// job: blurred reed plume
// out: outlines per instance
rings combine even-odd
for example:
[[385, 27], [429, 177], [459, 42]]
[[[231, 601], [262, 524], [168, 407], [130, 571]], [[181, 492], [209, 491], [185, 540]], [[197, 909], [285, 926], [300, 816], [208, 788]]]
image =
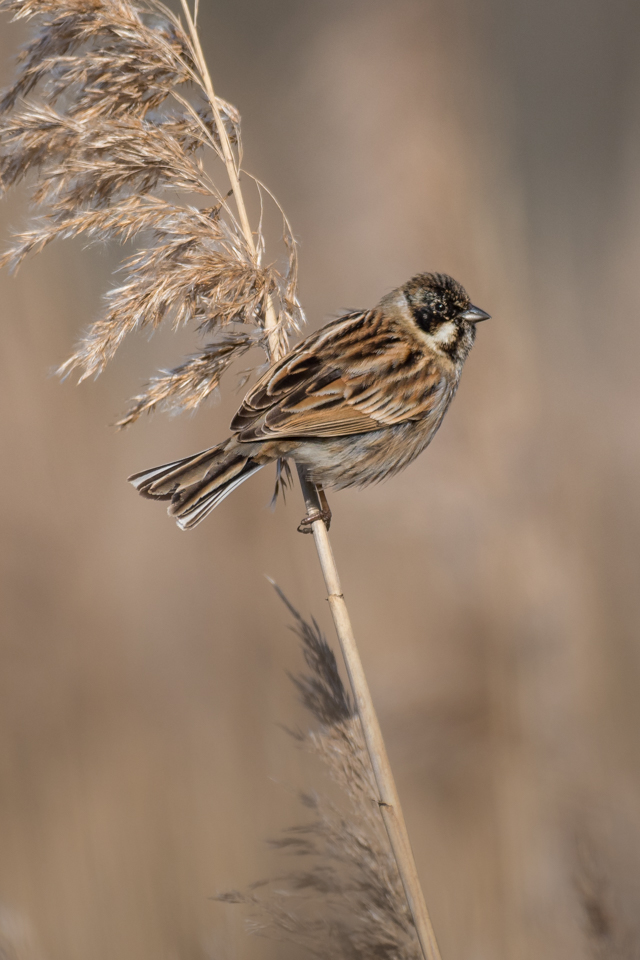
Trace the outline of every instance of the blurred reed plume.
[[[240, 167], [242, 152], [239, 111], [206, 89], [208, 79], [195, 35], [184, 29], [179, 18], [156, 0], [0, 0], [0, 10], [12, 13], [15, 19], [35, 19], [38, 30], [19, 56], [17, 78], [0, 102], [0, 186], [3, 191], [33, 173], [32, 200], [40, 214], [0, 260], [15, 268], [31, 252], [39, 252], [54, 239], [83, 236], [92, 241], [135, 241], [137, 250], [123, 261], [124, 281], [107, 294], [105, 315], [91, 326], [59, 373], [79, 370], [81, 379], [99, 374], [130, 331], [153, 330], [165, 321], [177, 328], [191, 322], [208, 341], [200, 351], [173, 370], [159, 372], [134, 399], [119, 425], [129, 425], [146, 411], [194, 409], [213, 392], [230, 363], [256, 343], [268, 350], [264, 329], [267, 312], [275, 313], [277, 343], [286, 352], [287, 337], [304, 319], [297, 297], [297, 246], [283, 214], [284, 264], [264, 264], [264, 242], [260, 228], [251, 244], [240, 211], [234, 213], [210, 171], [224, 163], [218, 119], [223, 125]], [[255, 180], [261, 203], [266, 190]]]
[[302, 866], [270, 881], [255, 884], [245, 892], [232, 891], [216, 898], [225, 902], [243, 904], [250, 909], [249, 931], [296, 942], [320, 958], [399, 960], [418, 960], [421, 952], [396, 865], [379, 812], [375, 783], [359, 720], [338, 673], [335, 657], [315, 620], [305, 620], [276, 585], [277, 592], [293, 616], [293, 632], [299, 637], [309, 672], [292, 678], [302, 701], [317, 726], [308, 732], [290, 731], [296, 740], [320, 760], [342, 798], [337, 803], [324, 795], [300, 793], [301, 803], [315, 815], [312, 822], [288, 829], [271, 845], [303, 859]]
[[42, 954], [34, 932], [27, 917], [23, 913], [10, 908], [0, 901], [0, 959], [5, 960], [41, 960]]

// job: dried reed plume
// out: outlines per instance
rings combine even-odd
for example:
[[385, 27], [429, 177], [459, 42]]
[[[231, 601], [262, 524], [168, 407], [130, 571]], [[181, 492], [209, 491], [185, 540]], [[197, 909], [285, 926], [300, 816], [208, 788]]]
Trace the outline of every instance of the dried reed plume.
[[276, 587], [295, 620], [292, 628], [301, 641], [309, 673], [292, 678], [303, 703], [316, 722], [316, 730], [292, 733], [297, 741], [319, 758], [343, 797], [337, 805], [327, 797], [302, 793], [299, 800], [315, 815], [312, 822], [286, 830], [272, 845], [303, 860], [300, 867], [270, 881], [252, 885], [248, 892], [229, 892], [216, 899], [246, 905], [250, 910], [249, 931], [296, 942], [319, 958], [353, 960], [417, 960], [422, 954], [378, 806], [376, 788], [359, 720], [338, 673], [335, 657], [315, 621], [307, 622]]
[[601, 851], [592, 834], [583, 827], [574, 831], [573, 841], [574, 849], [574, 882], [588, 954], [594, 960], [636, 960], [640, 954], [639, 927], [638, 917], [634, 916], [632, 923], [628, 922], [604, 865]]
[[[180, 0], [184, 23], [158, 0], [0, 0], [0, 9], [19, 19], [35, 19], [39, 30], [20, 55], [17, 80], [0, 102], [0, 187], [4, 189], [33, 174], [32, 199], [41, 214], [0, 261], [16, 268], [29, 253], [41, 251], [53, 239], [83, 236], [92, 241], [136, 242], [138, 250], [123, 262], [124, 282], [108, 294], [105, 315], [94, 323], [60, 372], [80, 371], [80, 380], [100, 373], [128, 333], [145, 328], [151, 332], [166, 320], [176, 328], [191, 322], [211, 341], [181, 365], [152, 379], [118, 423], [123, 427], [155, 409], [192, 410], [211, 394], [232, 361], [258, 343], [272, 360], [286, 354], [288, 335], [305, 320], [297, 299], [297, 252], [292, 232], [283, 213], [283, 266], [265, 263], [262, 224], [252, 232], [240, 183], [242, 154], [239, 116], [235, 108], [215, 95], [196, 29], [198, 0], [192, 14], [186, 0]], [[307, 741], [326, 761], [364, 820], [345, 821], [330, 805], [318, 806], [318, 826], [302, 840], [292, 833], [286, 845], [321, 855], [322, 864], [304, 875], [297, 887], [330, 893], [336, 919], [296, 928], [301, 937], [316, 943], [343, 943], [344, 956], [415, 957], [409, 932], [411, 915], [424, 960], [439, 960], [440, 955], [424, 900], [391, 769], [354, 637], [322, 513], [318, 490], [300, 473], [300, 483], [354, 697], [358, 721], [350, 708], [339, 720], [315, 714], [325, 726]], [[312, 709], [330, 703], [323, 677], [316, 706], [311, 694], [320, 672], [302, 683]], [[379, 825], [382, 818], [406, 896], [406, 903]], [[219, 189], [209, 169], [225, 173], [231, 190]], [[286, 464], [278, 465], [276, 493], [290, 477]], [[341, 920], [347, 906], [360, 919], [353, 929]], [[284, 929], [286, 914], [273, 902], [273, 920]], [[352, 870], [343, 876], [327, 866], [347, 862]], [[251, 177], [262, 203], [267, 189]], [[318, 653], [318, 670], [329, 654]], [[373, 771], [365, 765], [365, 746]]]
[[[251, 243], [241, 222], [244, 211], [233, 212], [227, 192], [218, 188], [210, 171], [225, 172], [224, 147], [231, 146], [237, 171], [242, 157], [239, 113], [221, 98], [210, 98], [197, 40], [168, 8], [154, 0], [0, 0], [0, 10], [12, 13], [15, 19], [35, 19], [38, 32], [19, 55], [17, 79], [0, 101], [0, 187], [3, 191], [32, 174], [32, 200], [40, 214], [26, 231], [19, 235], [0, 261], [15, 268], [31, 253], [40, 251], [53, 239], [83, 236], [92, 241], [135, 241], [138, 250], [122, 262], [123, 282], [107, 294], [105, 314], [91, 326], [59, 373], [80, 372], [80, 380], [99, 374], [130, 331], [145, 329], [152, 331], [165, 321], [177, 328], [191, 322], [210, 341], [178, 367], [151, 380], [119, 422], [123, 426], [156, 409], [191, 410], [210, 395], [233, 360], [257, 343], [270, 350], [265, 333], [266, 314], [275, 312], [277, 343], [285, 350], [288, 336], [304, 319], [297, 298], [297, 251], [287, 220], [283, 214], [284, 267], [265, 264], [261, 231]], [[215, 112], [223, 122], [228, 144], [221, 144]], [[265, 192], [255, 181], [261, 202]]]

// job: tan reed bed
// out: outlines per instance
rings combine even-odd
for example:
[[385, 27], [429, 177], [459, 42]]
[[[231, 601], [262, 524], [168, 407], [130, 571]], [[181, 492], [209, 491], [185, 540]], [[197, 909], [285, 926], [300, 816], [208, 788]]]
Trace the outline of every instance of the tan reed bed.
[[[136, 252], [123, 261], [124, 282], [109, 292], [104, 316], [92, 325], [60, 372], [79, 371], [80, 380], [101, 373], [128, 333], [169, 323], [176, 329], [192, 321], [209, 342], [173, 370], [159, 372], [133, 400], [118, 424], [122, 427], [155, 410], [193, 410], [213, 393], [230, 364], [253, 346], [261, 346], [270, 361], [287, 353], [289, 336], [305, 321], [297, 296], [297, 247], [289, 224], [280, 207], [284, 246], [281, 266], [266, 263], [262, 223], [252, 230], [241, 187], [242, 153], [239, 113], [215, 94], [197, 32], [198, 0], [193, 11], [181, 0], [183, 20], [156, 0], [0, 0], [0, 10], [37, 22], [39, 29], [19, 56], [17, 79], [0, 103], [0, 184], [4, 190], [32, 174], [32, 199], [41, 212], [27, 232], [18, 235], [1, 262], [16, 268], [29, 253], [38, 252], [54, 239], [83, 236], [92, 241], [136, 242]], [[376, 801], [388, 836], [424, 959], [436, 960], [440, 957], [420, 885], [393, 777], [352, 630], [325, 523], [319, 518], [311, 526], [371, 765]], [[220, 190], [204, 163], [206, 155], [223, 162], [231, 190]], [[319, 492], [300, 477], [308, 517], [320, 514]], [[262, 200], [275, 200], [263, 184], [250, 177]], [[185, 193], [203, 198], [201, 206], [185, 202]], [[277, 489], [287, 478], [286, 463], [278, 472]]]

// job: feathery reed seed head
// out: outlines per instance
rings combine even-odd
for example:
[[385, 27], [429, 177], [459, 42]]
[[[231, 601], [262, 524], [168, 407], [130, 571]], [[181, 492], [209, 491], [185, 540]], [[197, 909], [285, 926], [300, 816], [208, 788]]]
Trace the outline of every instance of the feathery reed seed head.
[[[80, 371], [80, 379], [99, 374], [130, 331], [154, 329], [167, 322], [177, 328], [189, 323], [211, 340], [180, 365], [151, 379], [118, 423], [124, 427], [151, 410], [192, 410], [214, 391], [228, 366], [255, 345], [284, 352], [289, 334], [305, 320], [297, 299], [297, 247], [283, 213], [284, 269], [264, 263], [264, 237], [250, 232], [244, 211], [226, 191], [226, 183], [242, 176], [240, 118], [235, 108], [214, 95], [188, 11], [184, 9], [188, 27], [158, 0], [0, 0], [0, 11], [35, 22], [38, 30], [19, 56], [16, 80], [0, 101], [0, 191], [27, 180], [38, 215], [0, 260], [13, 268], [54, 240], [81, 236], [92, 242], [134, 243], [137, 249], [122, 262], [123, 281], [107, 294], [105, 314], [92, 325], [60, 372]], [[257, 883], [248, 893], [224, 894], [220, 899], [250, 904], [256, 930], [267, 930], [305, 945], [315, 956], [353, 960], [418, 960], [420, 949], [376, 799], [377, 793], [360, 723], [338, 673], [335, 658], [314, 620], [308, 624], [281, 594], [292, 615], [310, 672], [292, 679], [318, 728], [297, 738], [320, 758], [344, 797], [341, 805], [321, 796], [300, 795], [304, 806], [314, 812], [314, 822], [287, 830], [274, 845], [306, 860], [259, 896]], [[287, 485], [289, 466], [280, 463], [276, 490]], [[225, 190], [216, 186], [216, 175], [225, 165]], [[255, 180], [261, 204], [266, 190]]]
[[[151, 331], [167, 321], [176, 328], [191, 323], [211, 341], [179, 367], [152, 379], [118, 423], [128, 426], [145, 411], [194, 409], [215, 390], [224, 371], [254, 343], [269, 351], [264, 329], [267, 310], [272, 306], [278, 317], [278, 342], [285, 347], [288, 335], [305, 320], [297, 298], [297, 247], [283, 214], [284, 268], [263, 264], [264, 241], [259, 231], [251, 245], [240, 225], [229, 194], [218, 188], [213, 170], [224, 171], [220, 135], [207, 90], [208, 78], [191, 35], [177, 16], [156, 0], [0, 0], [0, 11], [37, 23], [37, 30], [19, 56], [16, 80], [0, 101], [0, 189], [4, 191], [28, 177], [38, 215], [0, 259], [0, 263], [15, 268], [30, 254], [39, 252], [53, 240], [82, 236], [93, 242], [135, 242], [137, 251], [122, 262], [123, 281], [107, 294], [105, 315], [92, 324], [60, 372], [63, 376], [77, 369], [81, 379], [100, 374], [128, 333], [145, 328]], [[240, 115], [232, 105], [217, 97], [214, 104], [234, 153], [235, 170], [241, 175]]]
[[215, 898], [223, 902], [244, 904], [250, 911], [249, 931], [299, 943], [316, 956], [328, 960], [418, 960], [422, 956], [396, 865], [378, 807], [376, 787], [359, 720], [338, 673], [335, 657], [315, 620], [306, 621], [274, 583], [275, 588], [293, 617], [293, 630], [300, 640], [309, 672], [292, 679], [316, 725], [312, 731], [293, 734], [298, 741], [320, 759], [343, 799], [337, 804], [324, 795], [300, 793], [301, 803], [315, 815], [312, 822], [288, 829], [270, 845], [304, 860], [300, 867], [270, 881], [255, 883], [246, 892], [231, 891]]

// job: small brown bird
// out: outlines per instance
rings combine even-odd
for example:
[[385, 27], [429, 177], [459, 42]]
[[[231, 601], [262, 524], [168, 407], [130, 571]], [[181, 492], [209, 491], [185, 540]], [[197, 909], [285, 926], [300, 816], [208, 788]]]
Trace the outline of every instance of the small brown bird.
[[223, 443], [195, 455], [133, 475], [129, 480], [146, 497], [171, 501], [168, 511], [183, 530], [194, 526], [247, 478], [275, 459], [290, 457], [304, 467], [311, 482], [340, 488], [380, 481], [404, 468], [431, 442], [456, 391], [462, 368], [476, 337], [476, 323], [490, 316], [472, 304], [464, 288], [448, 275], [425, 273], [416, 276], [381, 299], [376, 308], [345, 314], [303, 340], [269, 369], [251, 389], [230, 424], [233, 435]]

